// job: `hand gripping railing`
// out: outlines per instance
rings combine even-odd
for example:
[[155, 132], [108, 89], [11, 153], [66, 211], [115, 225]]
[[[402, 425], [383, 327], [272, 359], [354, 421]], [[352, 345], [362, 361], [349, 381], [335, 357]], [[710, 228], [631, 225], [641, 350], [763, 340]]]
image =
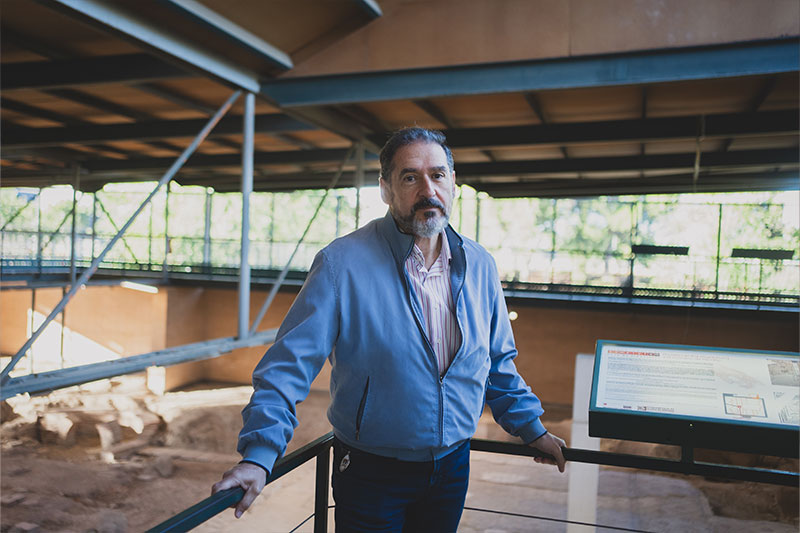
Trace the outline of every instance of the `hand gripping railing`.
[[[697, 462], [693, 461], [693, 449], [683, 448], [683, 457], [678, 460], [573, 448], [562, 448], [566, 461], [705, 476], [797, 487], [800, 476], [795, 472]], [[272, 473], [267, 480], [269, 484], [313, 458], [317, 457], [314, 515], [314, 533], [323, 533], [327, 531], [330, 455], [333, 436], [331, 432], [302, 447], [278, 461]], [[244, 494], [243, 489], [237, 487], [217, 493], [151, 529], [146, 533], [177, 532], [188, 531], [239, 502]], [[527, 445], [479, 439], [472, 439], [470, 443], [471, 451], [487, 452], [521, 456], [553, 458]], [[610, 526], [601, 526], [608, 529], [634, 531]], [[582, 525], [597, 526], [593, 524], [578, 523]], [[487, 511], [484, 509], [474, 509], [470, 510]]]
[[[327, 531], [328, 502], [328, 480], [330, 461], [330, 450], [334, 434], [330, 432], [315, 440], [277, 461], [271, 474], [265, 484], [271, 483], [305, 463], [313, 458], [317, 458], [315, 488], [314, 533], [323, 533]], [[188, 531], [239, 502], [244, 497], [244, 489], [237, 487], [218, 492], [168, 520], [150, 529], [146, 533], [177, 532], [183, 532]]]

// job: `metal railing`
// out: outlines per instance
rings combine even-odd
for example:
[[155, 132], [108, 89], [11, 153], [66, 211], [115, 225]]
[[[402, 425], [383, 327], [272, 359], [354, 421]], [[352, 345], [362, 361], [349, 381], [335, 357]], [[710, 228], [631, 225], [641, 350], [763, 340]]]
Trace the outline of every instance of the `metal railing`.
[[[507, 296], [524, 297], [536, 296], [550, 299], [607, 301], [623, 303], [634, 300], [646, 300], [656, 303], [680, 305], [694, 303], [723, 306], [750, 305], [766, 305], [796, 310], [800, 301], [800, 295], [769, 292], [745, 292], [684, 288], [663, 288], [632, 286], [613, 286], [542, 282], [504, 281], [503, 285]], [[204, 281], [235, 282], [238, 278], [238, 267], [198, 264], [167, 264], [165, 272], [163, 263], [138, 263], [122, 261], [105, 261], [99, 267], [98, 274], [107, 278], [150, 277], [161, 283], [164, 278]], [[0, 274], [7, 281], [33, 281], [35, 285], [41, 285], [49, 281], [54, 285], [61, 285], [69, 276], [71, 265], [69, 259], [1, 258], [0, 263]], [[271, 285], [279, 274], [279, 269], [252, 267], [251, 282]], [[304, 281], [307, 273], [302, 269], [290, 270], [284, 284], [299, 285]], [[89, 266], [89, 260], [79, 260], [74, 262], [78, 273]]]
[[[793, 487], [797, 487], [800, 480], [800, 474], [795, 472], [699, 462], [694, 460], [694, 449], [687, 447], [682, 447], [682, 457], [678, 460], [574, 448], [562, 448], [567, 461], [600, 465], [640, 469], [772, 484]], [[328, 510], [330, 455], [333, 439], [332, 431], [302, 447], [278, 461], [267, 481], [268, 485], [312, 459], [316, 458], [314, 513], [299, 525], [314, 517], [314, 533], [325, 533], [328, 529]], [[147, 533], [183, 532], [194, 528], [239, 502], [244, 495], [244, 489], [237, 487], [218, 492], [150, 529]], [[541, 457], [545, 455], [534, 448], [522, 444], [476, 439], [470, 439], [471, 451], [497, 453], [516, 456]], [[609, 525], [587, 523], [558, 519], [559, 522], [590, 526], [613, 530], [638, 531]], [[478, 508], [464, 507], [468, 510], [522, 516], [516, 514]], [[527, 518], [549, 520], [554, 518], [523, 515]]]

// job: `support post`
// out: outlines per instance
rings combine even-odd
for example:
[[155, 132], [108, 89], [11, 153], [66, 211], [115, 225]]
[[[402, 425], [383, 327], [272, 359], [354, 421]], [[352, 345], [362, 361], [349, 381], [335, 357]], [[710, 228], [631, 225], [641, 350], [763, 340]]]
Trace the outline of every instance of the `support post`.
[[86, 270], [51, 312], [40, 327], [36, 330], [0, 373], [0, 384], [5, 385], [9, 379], [10, 372], [48, 325], [63, 309], [71, 298], [86, 282], [94, 273], [106, 255], [119, 240], [164, 184], [168, 183], [198, 146], [207, 136], [211, 130], [239, 97], [241, 91], [236, 91], [231, 96], [220, 108], [199, 133], [193, 141], [182, 153], [162, 177], [149, 195], [131, 216], [119, 232], [115, 235], [98, 256]]
[[364, 163], [365, 151], [363, 142], [358, 142], [355, 147], [356, 151], [356, 168], [355, 175], [356, 197], [355, 228], [357, 230], [360, 226], [361, 193], [364, 183]]
[[[77, 279], [76, 272], [76, 230], [77, 208], [77, 191], [79, 186], [80, 174], [80, 166], [75, 164], [74, 171], [72, 210], [71, 241], [70, 254], [70, 284], [74, 285]], [[63, 332], [62, 334], [62, 361], [63, 359]], [[62, 323], [63, 321], [63, 314], [62, 316]]]
[[168, 260], [171, 249], [171, 245], [169, 235], [169, 209], [170, 187], [171, 180], [166, 182], [165, 197], [165, 206], [164, 215], [165, 219], [164, 226], [164, 255], [162, 267], [162, 278], [165, 283], [168, 281]]
[[95, 257], [96, 226], [97, 191], [95, 191], [92, 196], [93, 196], [92, 218], [91, 237], [91, 260], [93, 261]]
[[269, 263], [271, 269], [275, 264], [274, 259], [275, 232], [276, 200], [276, 192], [270, 193], [271, 197], [270, 214], [271, 212], [269, 235], [270, 246], [269, 251]]
[[42, 236], [42, 190], [40, 187], [38, 196], [37, 209], [38, 222], [37, 229], [37, 262], [39, 274], [41, 275], [42, 269], [42, 257], [43, 253]]
[[[568, 521], [592, 524], [596, 523], [597, 513], [597, 503], [599, 479], [599, 467], [595, 464], [569, 463], [568, 468], [568, 484], [567, 517]], [[573, 397], [573, 419], [571, 435], [571, 446], [595, 451], [599, 450], [600, 439], [588, 436], [588, 413], [590, 401], [591, 384], [594, 365], [594, 356], [590, 354], [577, 354], [575, 364], [575, 375]], [[596, 529], [593, 527], [568, 523], [567, 528], [567, 533], [593, 533]]]
[[721, 253], [721, 234], [722, 226], [723, 206], [721, 203], [719, 206], [718, 224], [717, 247], [715, 277], [715, 295], [718, 296], [719, 294], [719, 273]]
[[[61, 315], [61, 320], [60, 343], [60, 366], [62, 369], [65, 368], [65, 355], [64, 351], [65, 341], [65, 325], [66, 321], [65, 317], [66, 313], [66, 308], [63, 308]], [[66, 293], [66, 287], [62, 285], [62, 299]]]
[[481, 213], [481, 197], [476, 193], [476, 217], [475, 240], [476, 242], [480, 242], [479, 238], [480, 238]]
[[[36, 293], [36, 289], [34, 288], [31, 293], [31, 305], [30, 328], [31, 332], [35, 331], [34, 329], [35, 325]], [[34, 352], [32, 344], [28, 351], [28, 364], [29, 374], [33, 374], [33, 366]]]
[[152, 245], [153, 241], [153, 212], [154, 210], [152, 202], [149, 207], [149, 214], [148, 237], [148, 270], [153, 271]]
[[336, 198], [335, 225], [335, 237], [339, 238], [340, 234], [340, 227], [341, 223], [340, 218], [341, 212], [342, 196], [338, 194]]
[[324, 451], [319, 453], [316, 457], [315, 499], [314, 504], [314, 533], [327, 533], [328, 506], [329, 488], [330, 464], [331, 446], [325, 446]]
[[238, 295], [238, 338], [242, 339], [248, 336], [250, 297], [249, 233], [250, 229], [250, 218], [249, 207], [250, 197], [253, 187], [254, 129], [255, 95], [248, 92], [245, 96], [245, 106], [243, 122], [242, 172], [241, 188], [242, 192], [241, 250]]
[[211, 259], [211, 240], [210, 236], [211, 230], [211, 222], [212, 206], [213, 190], [210, 188], [206, 188], [205, 209], [204, 245], [203, 260], [203, 264], [208, 270], [210, 273]]
[[550, 263], [550, 269], [551, 273], [550, 278], [550, 283], [555, 284], [555, 258], [557, 242], [556, 230], [557, 212], [557, 199], [553, 199], [553, 211], [551, 221], [551, 240]]

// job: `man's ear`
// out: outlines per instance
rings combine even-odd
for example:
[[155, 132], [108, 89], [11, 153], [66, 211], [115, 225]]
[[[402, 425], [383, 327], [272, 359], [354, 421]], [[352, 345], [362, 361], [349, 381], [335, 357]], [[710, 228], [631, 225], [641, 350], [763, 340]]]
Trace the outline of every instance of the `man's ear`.
[[380, 193], [382, 201], [389, 206], [391, 204], [392, 194], [389, 183], [382, 177], [380, 177], [379, 182]]

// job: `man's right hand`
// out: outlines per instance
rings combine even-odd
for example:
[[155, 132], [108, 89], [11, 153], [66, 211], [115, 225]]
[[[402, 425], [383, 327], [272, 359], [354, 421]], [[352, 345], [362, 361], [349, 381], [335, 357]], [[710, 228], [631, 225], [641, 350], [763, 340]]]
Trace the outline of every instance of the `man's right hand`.
[[212, 494], [238, 486], [246, 491], [242, 499], [235, 507], [235, 516], [238, 520], [250, 506], [263, 489], [266, 483], [266, 471], [262, 468], [250, 463], [240, 463], [223, 474], [222, 480], [216, 483], [212, 487]]

